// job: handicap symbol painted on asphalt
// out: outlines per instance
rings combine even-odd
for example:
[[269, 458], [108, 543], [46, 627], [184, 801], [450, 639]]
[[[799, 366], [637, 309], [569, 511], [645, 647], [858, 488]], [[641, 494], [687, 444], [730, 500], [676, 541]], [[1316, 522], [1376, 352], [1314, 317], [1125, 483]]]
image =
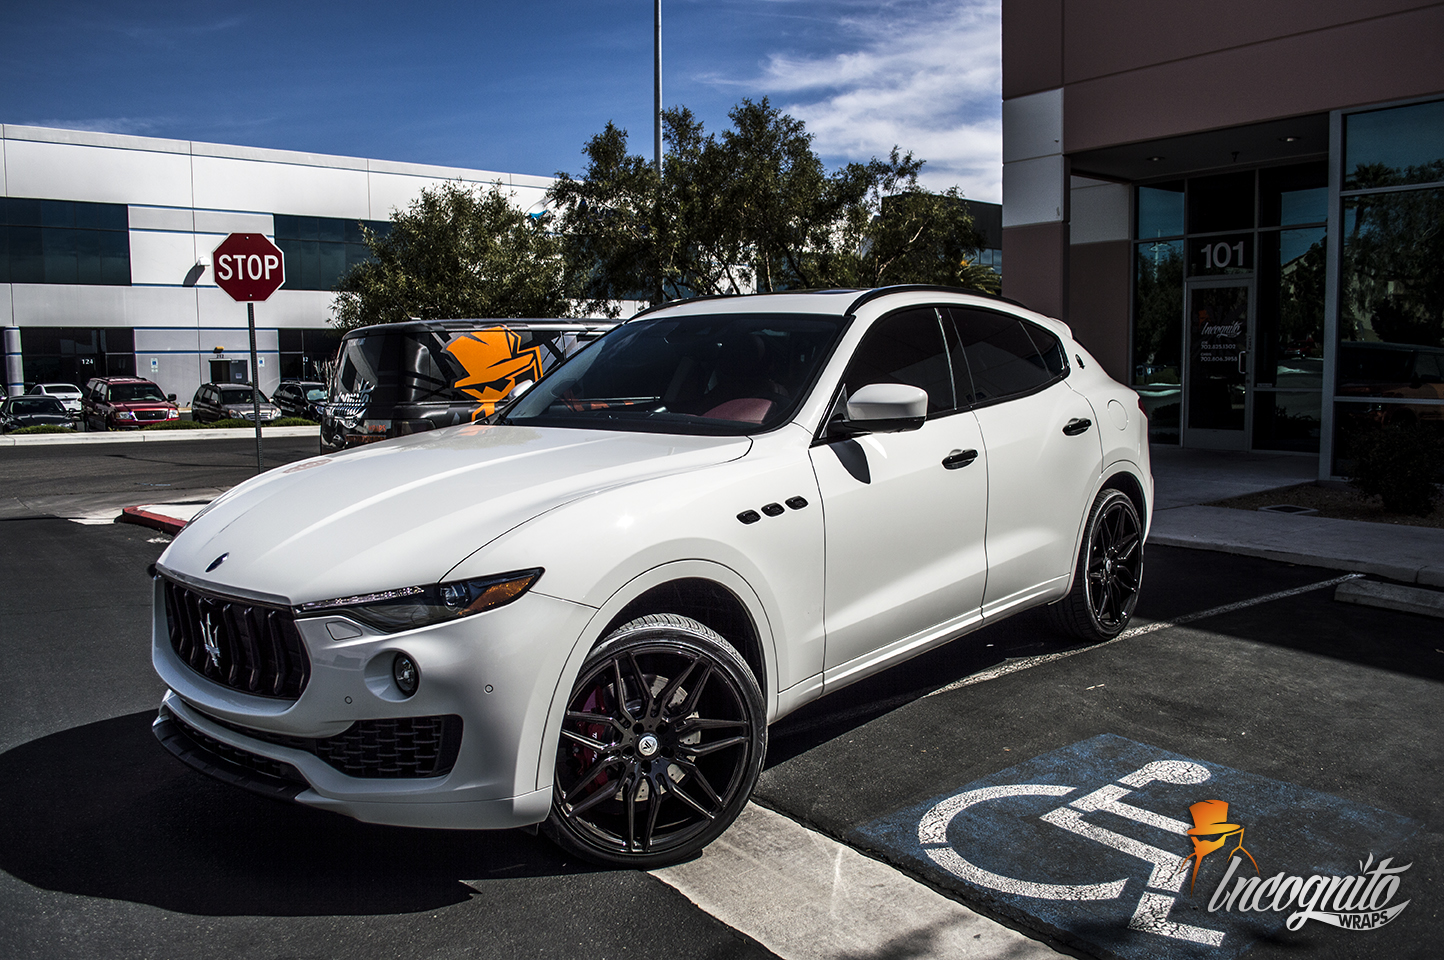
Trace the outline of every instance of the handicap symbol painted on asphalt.
[[[912, 865], [942, 885], [962, 889], [992, 909], [1123, 958], [1230, 958], [1282, 930], [1299, 905], [1276, 907], [1261, 895], [1258, 910], [1241, 909], [1263, 884], [1267, 893], [1282, 884], [1295, 896], [1305, 877], [1332, 877], [1341, 903], [1356, 873], [1384, 858], [1411, 861], [1407, 841], [1421, 825], [1391, 813], [1114, 736], [1104, 735], [1049, 753], [865, 825], [854, 833], [857, 841]], [[1365, 889], [1368, 877], [1359, 877], [1353, 899], [1365, 903], [1378, 880]], [[1406, 904], [1395, 904], [1384, 911], [1392, 920]], [[1285, 881], [1294, 875], [1302, 879], [1290, 889]], [[1388, 881], [1397, 893], [1400, 876]]]

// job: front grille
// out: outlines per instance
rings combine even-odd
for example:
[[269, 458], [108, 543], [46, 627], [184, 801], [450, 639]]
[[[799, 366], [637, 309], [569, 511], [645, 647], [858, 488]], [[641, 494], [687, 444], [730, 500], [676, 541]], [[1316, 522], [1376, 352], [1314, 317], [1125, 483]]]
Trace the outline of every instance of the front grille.
[[163, 579], [170, 643], [180, 659], [201, 676], [235, 690], [264, 697], [296, 701], [308, 683], [310, 670], [309, 656], [288, 608], [258, 604], [215, 596]]
[[137, 420], [146, 421], [155, 421], [167, 419], [168, 410], [163, 409], [143, 409], [134, 411], [135, 416]]
[[254, 739], [311, 753], [342, 773], [352, 777], [381, 779], [440, 777], [449, 773], [455, 763], [461, 742], [462, 718], [455, 715], [366, 720], [359, 721], [338, 735], [320, 739], [289, 736], [250, 728], [211, 717], [212, 722]]

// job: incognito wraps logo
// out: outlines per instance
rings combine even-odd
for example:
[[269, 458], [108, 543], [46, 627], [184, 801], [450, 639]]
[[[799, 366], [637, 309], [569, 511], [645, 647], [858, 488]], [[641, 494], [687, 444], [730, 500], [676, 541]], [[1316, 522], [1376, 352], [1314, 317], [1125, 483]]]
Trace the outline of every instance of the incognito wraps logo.
[[[1399, 875], [1410, 869], [1412, 863], [1395, 867], [1390, 856], [1375, 864], [1373, 853], [1358, 864], [1358, 873], [1346, 876], [1311, 875], [1307, 878], [1282, 872], [1265, 878], [1252, 854], [1244, 846], [1245, 826], [1228, 822], [1229, 803], [1215, 799], [1189, 805], [1194, 827], [1187, 831], [1194, 850], [1180, 861], [1179, 872], [1192, 863], [1194, 882], [1204, 858], [1234, 841], [1233, 849], [1226, 854], [1227, 867], [1208, 903], [1208, 912], [1290, 912], [1285, 925], [1293, 932], [1311, 919], [1345, 930], [1372, 930], [1391, 922], [1410, 902], [1393, 903], [1402, 883]], [[1245, 857], [1255, 875], [1239, 875], [1245, 868]]]

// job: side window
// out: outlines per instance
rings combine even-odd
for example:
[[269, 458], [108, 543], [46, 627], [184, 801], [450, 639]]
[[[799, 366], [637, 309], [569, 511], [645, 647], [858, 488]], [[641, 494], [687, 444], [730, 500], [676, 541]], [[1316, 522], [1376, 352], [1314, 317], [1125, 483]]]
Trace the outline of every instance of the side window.
[[967, 308], [950, 308], [948, 312], [952, 320], [955, 337], [951, 350], [956, 366], [961, 372], [965, 363], [971, 382], [959, 375], [965, 385], [960, 391], [968, 403], [986, 403], [1033, 392], [1061, 377], [1067, 369], [1060, 341], [1041, 327], [1004, 314]]
[[947, 353], [937, 312], [931, 307], [902, 310], [878, 321], [862, 340], [849, 366], [843, 382], [849, 397], [863, 386], [874, 383], [904, 383], [922, 388], [929, 394], [928, 414], [945, 412], [955, 407], [954, 391]]

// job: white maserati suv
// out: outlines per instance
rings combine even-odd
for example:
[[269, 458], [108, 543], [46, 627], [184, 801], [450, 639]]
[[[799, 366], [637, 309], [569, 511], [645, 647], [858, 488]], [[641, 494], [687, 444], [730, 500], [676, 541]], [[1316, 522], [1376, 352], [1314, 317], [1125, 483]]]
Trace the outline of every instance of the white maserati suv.
[[1135, 393], [1111, 379], [1061, 323], [997, 298], [930, 286], [691, 299], [628, 320], [515, 395], [490, 421], [423, 433], [275, 469], [236, 487], [201, 511], [155, 563], [153, 663], [169, 688], [153, 730], [173, 753], [200, 770], [254, 791], [378, 823], [443, 828], [502, 828], [537, 825], [570, 852], [598, 862], [650, 868], [690, 857], [725, 830], [748, 799], [764, 759], [769, 723], [817, 697], [1013, 613], [1047, 603], [1058, 626], [1082, 638], [1105, 639], [1122, 631], [1136, 605], [1153, 494], [1145, 420]]

